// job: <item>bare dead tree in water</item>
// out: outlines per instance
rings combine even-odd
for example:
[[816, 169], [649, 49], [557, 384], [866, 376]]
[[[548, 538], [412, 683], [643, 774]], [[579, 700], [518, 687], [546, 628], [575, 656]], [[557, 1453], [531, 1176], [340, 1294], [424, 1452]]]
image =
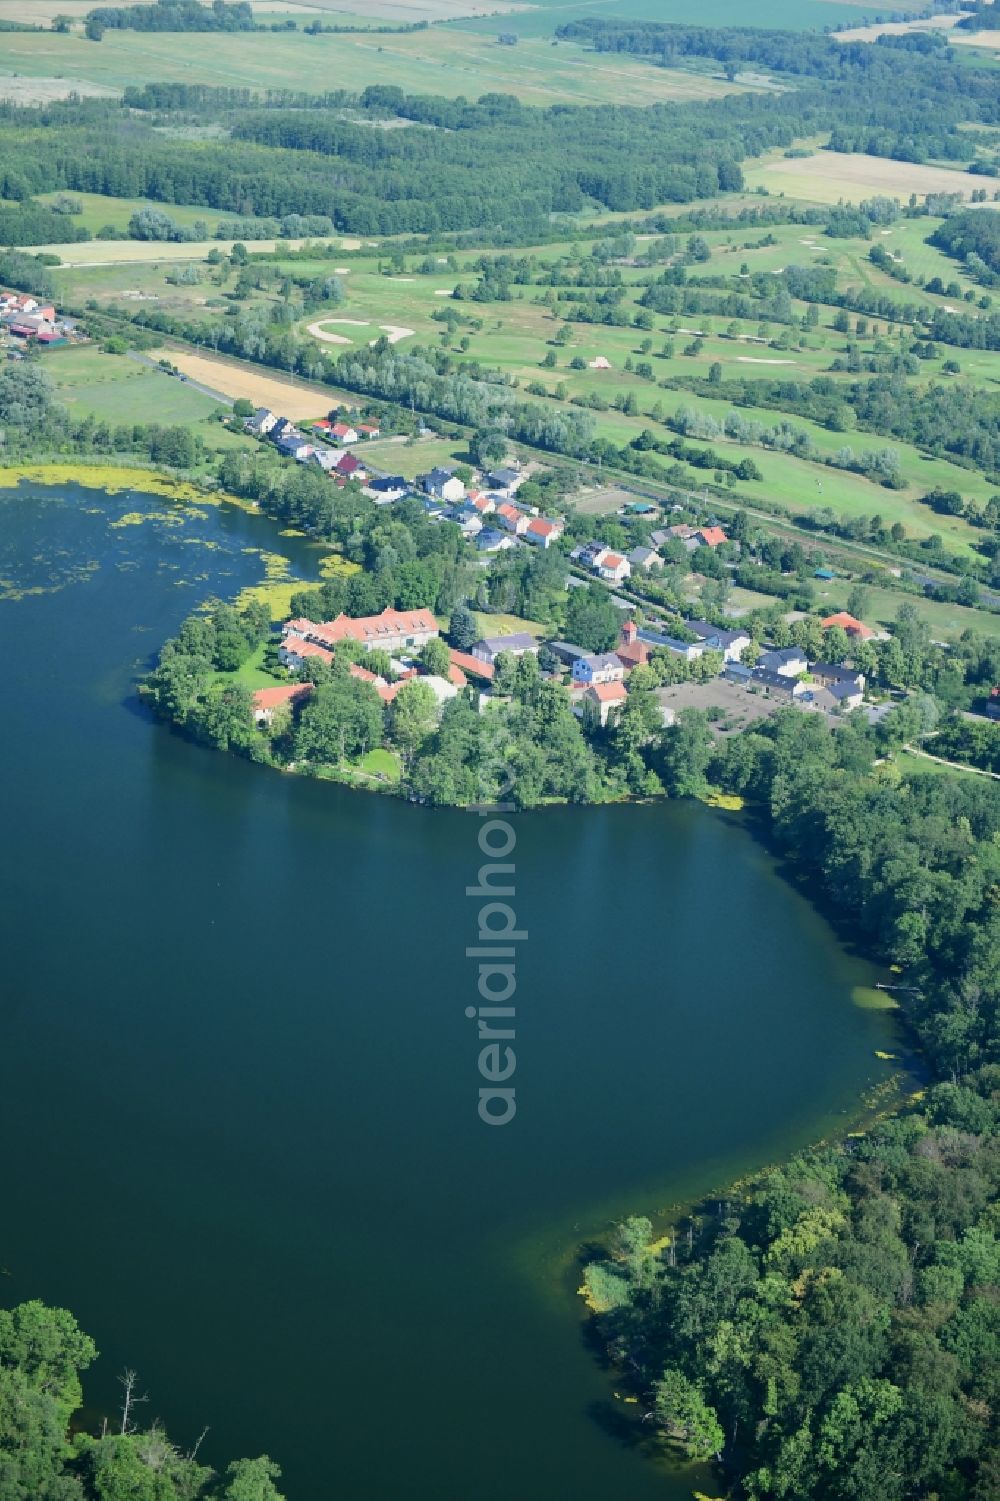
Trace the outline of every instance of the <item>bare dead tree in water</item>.
[[188, 1461], [194, 1461], [203, 1441], [209, 1432], [209, 1425], [205, 1425], [199, 1437], [193, 1447], [188, 1453], [186, 1457]]
[[120, 1432], [123, 1436], [133, 1431], [130, 1421], [133, 1406], [149, 1401], [148, 1394], [136, 1395], [137, 1372], [127, 1368], [118, 1379], [123, 1388], [122, 1420]]

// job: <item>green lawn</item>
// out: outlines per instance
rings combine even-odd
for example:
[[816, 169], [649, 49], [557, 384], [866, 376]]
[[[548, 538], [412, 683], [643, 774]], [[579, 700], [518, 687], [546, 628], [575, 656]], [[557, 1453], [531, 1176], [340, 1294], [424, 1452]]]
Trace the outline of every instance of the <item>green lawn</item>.
[[43, 367], [54, 383], [59, 398], [76, 419], [87, 415], [113, 423], [156, 423], [165, 424], [195, 422], [212, 416], [220, 410], [220, 404], [184, 382], [123, 356], [107, 355], [89, 344], [48, 351], [43, 357]]
[[[85, 228], [93, 235], [106, 226], [125, 232], [132, 214], [144, 208], [153, 207], [166, 214], [183, 228], [191, 228], [199, 219], [208, 224], [210, 236], [220, 221], [228, 217], [217, 210], [196, 206], [153, 203], [147, 200], [114, 198], [99, 194], [74, 192], [56, 192], [37, 195], [37, 201], [46, 204], [60, 198], [69, 197], [81, 200], [82, 212], [77, 215], [67, 216], [68, 222], [78, 228]], [[0, 33], [0, 51], [3, 38]]]
[[379, 748], [368, 752], [358, 764], [361, 771], [393, 783], [398, 783], [401, 776], [401, 762], [399, 756], [393, 751]]

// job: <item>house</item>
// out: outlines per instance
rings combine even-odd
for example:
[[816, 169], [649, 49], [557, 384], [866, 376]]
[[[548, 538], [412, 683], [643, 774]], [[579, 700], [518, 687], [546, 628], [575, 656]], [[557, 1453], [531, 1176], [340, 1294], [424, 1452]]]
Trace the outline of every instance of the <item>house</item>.
[[850, 711], [859, 708], [863, 704], [864, 696], [863, 682], [848, 679], [843, 681], [829, 684], [819, 691], [829, 694], [838, 709]]
[[752, 671], [751, 684], [761, 689], [770, 696], [784, 697], [791, 701], [808, 693], [808, 686], [798, 678], [758, 665]]
[[728, 541], [727, 535], [720, 526], [710, 526], [697, 530], [694, 534], [694, 538], [699, 545], [714, 548]]
[[443, 519], [450, 521], [458, 525], [465, 537], [470, 538], [478, 534], [483, 528], [483, 521], [479, 514], [474, 508], [462, 504], [454, 507], [444, 513]]
[[815, 578], [822, 581], [832, 581], [836, 576], [834, 570], [822, 567], [816, 569], [814, 573]]
[[635, 638], [631, 640], [622, 640], [617, 647], [615, 653], [628, 673], [638, 666], [647, 666], [651, 659], [651, 647], [645, 642]]
[[505, 652], [519, 657], [527, 653], [538, 653], [538, 641], [528, 633], [522, 632], [491, 638], [486, 638], [474, 644], [471, 650], [472, 657], [493, 667], [499, 653]]
[[641, 568], [647, 571], [663, 566], [664, 559], [654, 549], [642, 546], [637, 546], [628, 553], [627, 560], [633, 568]]
[[465, 485], [446, 468], [437, 467], [429, 473], [421, 477], [420, 483], [425, 493], [430, 496], [453, 503], [464, 498], [466, 493]]
[[795, 646], [767, 651], [760, 654], [755, 666], [765, 673], [770, 673], [793, 679], [808, 671], [808, 661], [801, 649]]
[[364, 492], [378, 503], [385, 504], [393, 502], [400, 499], [408, 493], [410, 488], [409, 483], [401, 476], [380, 476], [376, 478], [370, 478], [364, 488]]
[[610, 361], [605, 357], [600, 355], [588, 363], [588, 368], [595, 370], [610, 370], [612, 367]]
[[827, 617], [821, 621], [821, 625], [824, 630], [836, 627], [841, 627], [850, 638], [866, 640], [874, 636], [875, 632], [862, 622], [845, 611], [841, 611]]
[[753, 669], [739, 661], [730, 661], [725, 664], [722, 676], [728, 681], [744, 686], [748, 685], [753, 679]]
[[585, 654], [572, 662], [572, 677], [574, 681], [587, 684], [606, 683], [623, 680], [625, 673], [624, 664], [615, 653]]
[[500, 494], [507, 498], [513, 497], [522, 483], [524, 478], [517, 470], [505, 467], [489, 472], [487, 479], [489, 489], [496, 494]]
[[809, 672], [812, 680], [822, 687], [836, 687], [842, 685], [850, 685], [863, 694], [866, 682], [865, 675], [849, 668], [826, 662], [817, 662], [810, 665]]
[[350, 424], [337, 420], [330, 427], [330, 436], [339, 443], [345, 444], [356, 443], [359, 439], [359, 430]]
[[[372, 441], [380, 436], [381, 429], [377, 424], [363, 423], [357, 423], [356, 428], [359, 439]], [[346, 439], [342, 441], [350, 441], [352, 440]]]
[[543, 517], [536, 517], [529, 521], [524, 530], [524, 536], [529, 542], [546, 549], [561, 536], [564, 528], [561, 522], [549, 520]]
[[290, 436], [284, 436], [278, 439], [276, 446], [279, 452], [288, 457], [304, 462], [315, 452], [314, 447], [298, 434]]
[[291, 650], [297, 652], [302, 641], [315, 644], [328, 651], [334, 649], [339, 642], [346, 639], [358, 641], [369, 650], [378, 647], [388, 651], [417, 650], [429, 640], [440, 636], [437, 622], [429, 609], [402, 611], [386, 608], [379, 615], [355, 618], [342, 613], [330, 622], [316, 623], [304, 618], [288, 621], [283, 627], [284, 642], [281, 651]]
[[323, 471], [329, 473], [335, 469], [340, 457], [338, 451], [325, 447], [314, 448], [311, 456], [312, 462], [319, 466]]
[[583, 566], [594, 568], [597, 557], [607, 550], [603, 543], [591, 541], [586, 543], [580, 544], [573, 548], [570, 554], [571, 560], [579, 562]]
[[492, 680], [494, 673], [493, 665], [480, 660], [470, 654], [450, 648], [449, 653], [452, 666], [457, 668], [465, 675], [481, 679], [487, 682]]
[[475, 542], [477, 551], [489, 553], [507, 549], [515, 545], [513, 540], [510, 536], [490, 528], [484, 528], [477, 536]]
[[244, 427], [247, 432], [258, 436], [267, 436], [275, 426], [278, 420], [275, 414], [267, 408], [258, 408], [253, 415], [245, 421]]
[[496, 511], [496, 502], [492, 497], [481, 491], [475, 490], [469, 492], [468, 500], [482, 516]]
[[726, 662], [741, 660], [744, 649], [751, 644], [751, 637], [744, 629], [726, 630], [701, 620], [689, 620], [684, 622], [685, 626], [702, 641], [708, 650], [721, 651]]
[[599, 556], [595, 566], [600, 578], [619, 583], [631, 575], [631, 566], [627, 558], [609, 550], [604, 550]]
[[367, 472], [362, 462], [352, 452], [343, 452], [334, 468], [335, 473], [346, 479], [353, 479], [363, 482], [367, 476]]
[[313, 685], [308, 683], [297, 683], [260, 689], [253, 693], [252, 705], [255, 722], [259, 725], [271, 725], [275, 710], [286, 705], [291, 707], [305, 698], [313, 691]]
[[516, 535], [524, 534], [532, 518], [527, 513], [508, 503], [501, 503], [496, 509], [495, 513], [498, 524]]
[[588, 686], [576, 711], [582, 714], [582, 703], [587, 703], [596, 707], [601, 726], [606, 727], [611, 712], [620, 708], [627, 700], [627, 691], [623, 683], [619, 681], [603, 682]]
[[285, 639], [279, 649], [278, 655], [281, 663], [293, 671], [299, 671], [307, 660], [315, 660], [330, 664], [333, 660], [333, 652], [315, 642], [291, 636]]
[[587, 650], [573, 643], [560, 641], [550, 641], [547, 648], [561, 662], [572, 667], [576, 661], [589, 655]]
[[278, 417], [268, 430], [268, 434], [275, 443], [283, 436], [289, 436], [294, 435], [297, 431], [290, 419], [283, 417]]
[[671, 636], [664, 632], [655, 630], [649, 627], [640, 627], [635, 635], [637, 640], [651, 647], [660, 647], [682, 656], [689, 662], [695, 660], [704, 654], [705, 646], [701, 641], [687, 642]]

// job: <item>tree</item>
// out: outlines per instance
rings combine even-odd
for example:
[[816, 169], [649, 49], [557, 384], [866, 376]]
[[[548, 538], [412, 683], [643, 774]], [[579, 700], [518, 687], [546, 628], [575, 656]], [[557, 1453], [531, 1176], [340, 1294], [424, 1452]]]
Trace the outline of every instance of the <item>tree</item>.
[[517, 658], [513, 653], [501, 650], [497, 655], [493, 663], [494, 671], [492, 685], [494, 693], [500, 696], [508, 696], [514, 694], [517, 678]]
[[705, 1460], [720, 1455], [724, 1443], [724, 1434], [715, 1412], [707, 1403], [696, 1385], [676, 1369], [667, 1368], [662, 1377], [654, 1386], [655, 1409], [657, 1421], [690, 1459]]
[[466, 604], [457, 604], [452, 612], [449, 624], [449, 638], [453, 647], [458, 651], [468, 652], [475, 643], [479, 636], [476, 618]]
[[420, 650], [419, 659], [428, 672], [447, 679], [451, 664], [450, 652], [444, 641], [438, 637], [429, 639]]
[[222, 1495], [222, 1501], [285, 1501], [272, 1482], [281, 1477], [280, 1467], [265, 1455], [254, 1459], [241, 1459], [230, 1464], [227, 1471], [227, 1483]]
[[603, 652], [611, 650], [618, 638], [620, 626], [620, 615], [611, 600], [609, 591], [601, 584], [595, 581], [585, 587], [570, 589], [565, 628], [567, 639], [588, 651]]
[[252, 416], [254, 411], [253, 403], [246, 398], [237, 398], [233, 404], [233, 414], [238, 417], [243, 418], [248, 418]]
[[434, 728], [437, 721], [437, 700], [431, 686], [417, 678], [406, 682], [396, 695], [390, 710], [390, 737], [408, 761]]
[[665, 729], [661, 738], [657, 769], [668, 792], [673, 796], [696, 796], [705, 790], [706, 782], [705, 773], [712, 755], [713, 741], [705, 711], [689, 708], [680, 711], [674, 724]]

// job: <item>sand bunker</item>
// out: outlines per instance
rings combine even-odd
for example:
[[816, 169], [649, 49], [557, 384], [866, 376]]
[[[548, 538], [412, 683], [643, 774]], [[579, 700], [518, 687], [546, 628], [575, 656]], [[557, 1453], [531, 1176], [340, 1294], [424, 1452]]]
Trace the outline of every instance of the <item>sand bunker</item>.
[[795, 365], [796, 361], [789, 359], [757, 357], [746, 356], [737, 357], [738, 362], [747, 363], [753, 363], [769, 365]]
[[[342, 333], [330, 333], [326, 326], [327, 323], [354, 323], [350, 318], [321, 318], [317, 323], [310, 323], [308, 331], [314, 339], [323, 339], [324, 344], [353, 344], [353, 339], [349, 339]], [[359, 329], [365, 329], [369, 325], [365, 323], [358, 323]]]
[[390, 344], [395, 344], [404, 338], [412, 336], [415, 331], [409, 327], [390, 325], [379, 325], [381, 331], [386, 334]]
[[454, 289], [435, 289], [434, 295], [440, 297], [445, 296], [452, 297]]

